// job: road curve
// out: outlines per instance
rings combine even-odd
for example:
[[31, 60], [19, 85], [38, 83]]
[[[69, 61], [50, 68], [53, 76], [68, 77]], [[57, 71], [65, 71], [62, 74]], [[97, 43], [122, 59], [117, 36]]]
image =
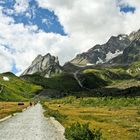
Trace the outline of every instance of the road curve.
[[[0, 124], [0, 140], [64, 140], [64, 136], [62, 130], [62, 126], [56, 127], [54, 122], [52, 122], [52, 120], [48, 118], [48, 119], [43, 116], [43, 110], [40, 104], [38, 104], [28, 109], [22, 113], [20, 113], [17, 115], [1, 123]], [[61, 127], [61, 129], [58, 128]]]

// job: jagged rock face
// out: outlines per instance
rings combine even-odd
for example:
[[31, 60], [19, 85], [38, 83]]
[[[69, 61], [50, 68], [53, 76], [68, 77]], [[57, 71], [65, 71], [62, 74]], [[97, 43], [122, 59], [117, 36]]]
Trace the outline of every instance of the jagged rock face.
[[132, 32], [129, 36], [129, 38], [131, 41], [138, 40], [140, 39], [140, 30], [136, 31], [138, 32]]
[[130, 64], [136, 61], [140, 61], [140, 33], [138, 38], [138, 35], [137, 38], [134, 34], [133, 40], [129, 46], [130, 47], [127, 47], [124, 51], [122, 55], [120, 55], [117, 57], [113, 59], [108, 63], [110, 63], [115, 64], [113, 63], [122, 64]]
[[62, 71], [62, 69], [60, 65], [59, 64], [58, 57], [52, 56], [48, 53], [48, 54], [44, 56], [40, 55], [37, 56], [29, 67], [30, 68], [28, 68], [21, 74], [23, 75], [32, 74], [36, 74], [34, 73], [40, 74], [40, 75], [45, 77], [49, 77], [54, 74], [59, 73], [63, 72]]
[[81, 54], [79, 54], [70, 62], [77, 65], [85, 65], [94, 64], [105, 63], [112, 59], [113, 58], [123, 53], [123, 50], [129, 46], [131, 41], [130, 40], [128, 36], [126, 35], [120, 35], [116, 37], [114, 36], [111, 37], [106, 44], [101, 45], [97, 45], [90, 49], [86, 52]]

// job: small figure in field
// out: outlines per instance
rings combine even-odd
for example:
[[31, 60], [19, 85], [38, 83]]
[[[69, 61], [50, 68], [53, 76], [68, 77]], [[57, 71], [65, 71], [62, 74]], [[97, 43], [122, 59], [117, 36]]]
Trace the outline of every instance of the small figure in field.
[[30, 106], [32, 106], [32, 102], [30, 102]]

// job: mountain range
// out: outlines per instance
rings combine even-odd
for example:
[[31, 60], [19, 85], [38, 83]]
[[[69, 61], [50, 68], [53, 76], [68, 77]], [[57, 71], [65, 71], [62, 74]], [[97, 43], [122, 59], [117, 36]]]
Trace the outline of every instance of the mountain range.
[[100, 45], [96, 45], [90, 49], [88, 51], [81, 54], [78, 54], [75, 58], [68, 62], [63, 65], [65, 66], [60, 66], [59, 62], [58, 57], [52, 56], [49, 53], [44, 56], [38, 55], [32, 63], [22, 74], [22, 75], [33, 74], [37, 73], [41, 75], [41, 76], [48, 77], [52, 76], [56, 74], [62, 73], [63, 71], [67, 71], [67, 72], [71, 69], [77, 70], [78, 69], [77, 67], [95, 66], [101, 64], [113, 65], [118, 64], [125, 65], [127, 64], [128, 65], [132, 63], [140, 60], [140, 30], [136, 31], [138, 32], [133, 32], [129, 35], [122, 34], [117, 36], [113, 36], [104, 44]]
[[88, 50], [88, 51], [81, 54], [79, 54], [72, 60], [70, 62], [76, 65], [80, 65], [84, 66], [89, 65], [93, 65], [106, 63], [117, 64], [128, 64], [133, 62], [136, 61], [140, 60], [140, 30], [136, 31], [138, 32], [133, 32], [129, 35], [118, 35], [117, 37], [113, 36], [107, 41], [108, 42], [102, 45], [96, 45], [92, 48]]
[[140, 34], [140, 30], [136, 31], [138, 32], [133, 32], [129, 35], [124, 35], [112, 36], [105, 44], [101, 45], [96, 45], [90, 49], [86, 52], [79, 54], [73, 59], [62, 66], [59, 63], [58, 57], [53, 56], [49, 53], [43, 56], [39, 55], [35, 58], [29, 67], [18, 77], [11, 73], [6, 73], [0, 74], [0, 100], [13, 100], [11, 101], [26, 100], [36, 97], [36, 93], [40, 92], [39, 96], [43, 96], [43, 98], [61, 97], [69, 95], [82, 96], [135, 96], [140, 95]]

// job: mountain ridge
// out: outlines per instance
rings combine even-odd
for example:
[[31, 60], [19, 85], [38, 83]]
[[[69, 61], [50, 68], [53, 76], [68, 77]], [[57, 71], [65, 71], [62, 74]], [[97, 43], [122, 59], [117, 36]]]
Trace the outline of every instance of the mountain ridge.
[[119, 54], [122, 54], [123, 50], [127, 47], [129, 46], [130, 42], [130, 41], [127, 35], [120, 35], [116, 36], [113, 36], [107, 41], [108, 42], [102, 45], [96, 45], [90, 49], [88, 51], [81, 54], [78, 54], [73, 60], [69, 61], [74, 64], [81, 65], [88, 65], [88, 63], [90, 64], [94, 64], [105, 63], [111, 59], [111, 58], [115, 57]]
[[50, 77], [51, 75], [61, 73], [62, 71], [62, 69], [59, 63], [58, 57], [53, 56], [49, 53], [45, 54], [47, 55], [41, 56], [43, 55], [38, 55], [33, 61], [31, 65], [21, 74], [21, 76], [24, 75], [33, 74], [37, 73], [41, 75], [42, 76], [46, 77]]
[[[110, 37], [110, 39], [104, 44], [100, 45], [96, 45], [90, 49], [86, 52], [79, 54], [73, 59], [70, 62], [70, 63], [81, 66], [80, 65], [84, 66], [89, 65], [93, 65], [107, 63], [111, 63], [111, 60], [114, 59], [119, 56], [123, 54], [131, 44], [137, 40], [137, 42], [140, 38], [140, 30], [138, 30], [138, 31], [130, 33], [129, 35], [123, 34], [117, 35], [119, 36], [114, 36]], [[138, 60], [137, 58], [136, 60]]]
[[139, 30], [136, 32], [131, 33], [129, 37], [131, 38], [131, 43], [128, 47], [124, 49], [123, 53], [115, 58], [112, 59], [112, 61], [111, 59], [109, 63], [113, 63], [126, 64], [130, 64], [136, 61], [140, 61], [140, 30]]
[[94, 65], [94, 66], [98, 65], [102, 65], [102, 67], [106, 65], [117, 65], [119, 64], [124, 65], [128, 65], [136, 61], [140, 61], [140, 30], [136, 31], [138, 32], [133, 32], [128, 35], [122, 34], [115, 36], [110, 37], [110, 38], [105, 44], [101, 45], [96, 45], [90, 49], [86, 52], [79, 54], [73, 59], [62, 66], [59, 63], [58, 57], [53, 56], [49, 53], [43, 56], [42, 55], [38, 55], [33, 61], [31, 65], [23, 72], [21, 76], [23, 75], [38, 74], [44, 77], [48, 78], [57, 74], [59, 74], [65, 72], [69, 72], [73, 73], [77, 70], [81, 69], [82, 67], [86, 67]]

